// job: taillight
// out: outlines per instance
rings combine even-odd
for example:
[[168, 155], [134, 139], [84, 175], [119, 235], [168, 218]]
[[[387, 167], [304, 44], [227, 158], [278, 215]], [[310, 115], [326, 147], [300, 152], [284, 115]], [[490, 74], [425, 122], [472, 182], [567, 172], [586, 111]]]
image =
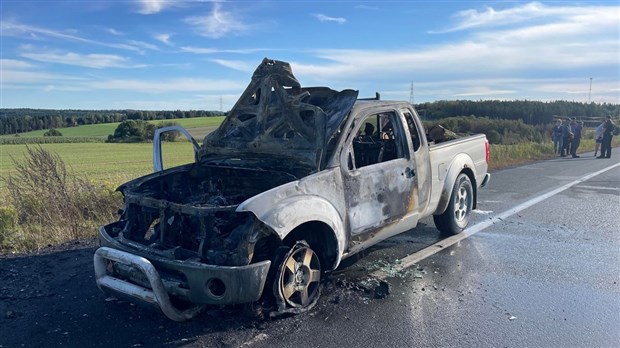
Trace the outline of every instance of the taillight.
[[485, 155], [487, 164], [491, 163], [490, 162], [490, 147], [489, 142], [486, 138], [485, 140]]

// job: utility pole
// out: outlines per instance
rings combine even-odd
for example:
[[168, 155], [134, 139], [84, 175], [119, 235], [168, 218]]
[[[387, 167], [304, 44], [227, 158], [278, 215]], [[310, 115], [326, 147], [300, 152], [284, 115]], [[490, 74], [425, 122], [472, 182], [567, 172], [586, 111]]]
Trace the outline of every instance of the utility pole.
[[414, 105], [414, 86], [413, 81], [411, 81], [410, 92], [410, 96], [409, 100], [410, 104]]
[[589, 92], [588, 103], [590, 103], [591, 98], [592, 82], [592, 77], [590, 77], [590, 85]]

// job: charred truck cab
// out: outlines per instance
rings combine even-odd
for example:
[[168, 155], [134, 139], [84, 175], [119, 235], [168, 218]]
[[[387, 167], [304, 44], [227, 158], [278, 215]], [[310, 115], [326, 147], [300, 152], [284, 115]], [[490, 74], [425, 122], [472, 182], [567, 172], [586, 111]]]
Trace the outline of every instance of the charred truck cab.
[[439, 229], [456, 234], [464, 229], [474, 206], [477, 188], [488, 181], [485, 135], [461, 138], [456, 145], [428, 143], [415, 110], [407, 103], [357, 99], [357, 90], [336, 91], [325, 87], [301, 88], [288, 63], [265, 59], [254, 72], [251, 82], [219, 128], [205, 137], [202, 147], [193, 140], [196, 158], [194, 163], [164, 170], [161, 163], [160, 132], [178, 129], [191, 138], [184, 129], [170, 128], [158, 131], [154, 143], [154, 173], [123, 184], [118, 189], [125, 197], [119, 220], [99, 228], [100, 248], [95, 252], [94, 261], [97, 284], [103, 292], [158, 308], [173, 321], [189, 320], [207, 305], [255, 302], [265, 295], [275, 297], [278, 313], [303, 311], [312, 307], [319, 299], [321, 272], [335, 269], [342, 259], [393, 235], [413, 228], [420, 217], [434, 214]]

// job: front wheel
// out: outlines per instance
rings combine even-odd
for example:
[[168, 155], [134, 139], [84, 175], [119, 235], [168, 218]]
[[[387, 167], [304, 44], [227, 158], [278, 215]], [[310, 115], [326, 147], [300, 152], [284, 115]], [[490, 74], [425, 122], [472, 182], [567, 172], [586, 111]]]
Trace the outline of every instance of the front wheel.
[[318, 300], [320, 293], [321, 267], [318, 256], [307, 243], [302, 241], [296, 243], [283, 258], [278, 267], [278, 271], [274, 286], [274, 291], [276, 298], [279, 302], [278, 306], [280, 311], [285, 310], [286, 308], [304, 311], [309, 309], [315, 305]]
[[451, 234], [457, 234], [463, 231], [468, 224], [473, 206], [473, 201], [474, 197], [473, 192], [473, 188], [470, 178], [465, 174], [461, 173], [457, 178], [452, 191], [450, 201], [445, 212], [439, 215], [434, 215], [433, 218], [436, 226], [442, 233]]

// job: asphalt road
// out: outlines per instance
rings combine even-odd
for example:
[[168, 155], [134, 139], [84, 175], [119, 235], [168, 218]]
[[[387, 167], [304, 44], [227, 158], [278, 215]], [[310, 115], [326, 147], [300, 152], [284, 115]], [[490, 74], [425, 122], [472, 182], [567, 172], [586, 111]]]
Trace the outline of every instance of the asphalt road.
[[[214, 308], [188, 323], [173, 323], [157, 313], [124, 302], [107, 301], [95, 286], [92, 268], [93, 241], [82, 241], [47, 250], [43, 254], [0, 258], [0, 347], [89, 346], [142, 347], [405, 347], [426, 346], [479, 347], [620, 347], [620, 154], [616, 148], [612, 160], [594, 159], [591, 153], [576, 159], [555, 159], [495, 172], [489, 185], [480, 191], [478, 209], [463, 240], [444, 239], [437, 233], [431, 219], [426, 219], [414, 230], [385, 241], [346, 263], [323, 282], [320, 302], [311, 312], [276, 320], [260, 319], [247, 307]], [[390, 283], [390, 293], [385, 299], [374, 298], [378, 276]], [[414, 265], [398, 271], [413, 259]]]

